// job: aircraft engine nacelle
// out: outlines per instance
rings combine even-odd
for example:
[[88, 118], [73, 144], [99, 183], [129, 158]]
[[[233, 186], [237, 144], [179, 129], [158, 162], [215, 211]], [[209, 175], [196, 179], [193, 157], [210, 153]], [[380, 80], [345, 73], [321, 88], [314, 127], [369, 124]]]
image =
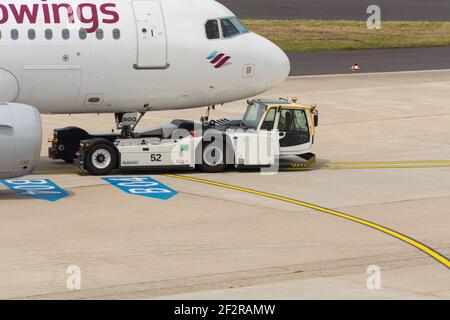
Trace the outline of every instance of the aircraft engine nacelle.
[[12, 103], [4, 103], [0, 102], [0, 179], [15, 178], [31, 174], [36, 168], [39, 162], [42, 142], [42, 129], [41, 118], [38, 110], [33, 107], [27, 105]]

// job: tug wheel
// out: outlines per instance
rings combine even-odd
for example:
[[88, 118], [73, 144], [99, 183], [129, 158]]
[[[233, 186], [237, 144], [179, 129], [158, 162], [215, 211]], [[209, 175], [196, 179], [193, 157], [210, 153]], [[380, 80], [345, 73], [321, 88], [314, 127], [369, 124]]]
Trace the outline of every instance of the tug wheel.
[[95, 175], [108, 175], [117, 167], [118, 157], [116, 150], [111, 146], [107, 144], [99, 144], [92, 147], [88, 152], [86, 156], [85, 165], [86, 169], [90, 174]]
[[215, 144], [210, 142], [211, 143], [204, 143], [202, 153], [202, 162], [200, 166], [201, 170], [208, 173], [216, 173], [225, 171], [226, 168], [224, 148]]

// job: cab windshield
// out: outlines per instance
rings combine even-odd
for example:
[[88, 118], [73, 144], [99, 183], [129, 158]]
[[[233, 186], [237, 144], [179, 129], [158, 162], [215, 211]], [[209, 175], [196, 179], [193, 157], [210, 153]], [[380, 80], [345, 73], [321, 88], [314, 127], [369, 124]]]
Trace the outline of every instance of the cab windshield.
[[257, 129], [260, 122], [265, 112], [266, 108], [266, 106], [258, 103], [248, 104], [247, 110], [241, 123], [242, 126], [249, 128]]

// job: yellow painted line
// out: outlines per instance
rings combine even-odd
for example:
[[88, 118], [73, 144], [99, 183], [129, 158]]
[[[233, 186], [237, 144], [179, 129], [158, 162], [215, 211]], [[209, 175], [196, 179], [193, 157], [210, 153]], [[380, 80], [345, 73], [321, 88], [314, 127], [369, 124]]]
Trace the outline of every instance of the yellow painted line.
[[328, 166], [318, 167], [321, 169], [393, 169], [397, 168], [398, 169], [419, 168], [446, 168], [450, 167], [450, 164], [444, 165], [443, 163], [442, 165], [436, 164], [437, 165], [430, 164], [428, 165], [425, 164], [421, 165], [372, 165], [350, 166]]
[[375, 161], [353, 162], [325, 162], [325, 164], [334, 165], [369, 165], [394, 164], [429, 164], [427, 163], [436, 164], [450, 164], [450, 160], [412, 160], [410, 161]]
[[244, 192], [277, 200], [297, 205], [321, 212], [325, 213], [367, 226], [404, 242], [425, 253], [450, 269], [450, 260], [442, 254], [430, 247], [410, 237], [388, 228], [382, 226], [373, 222], [366, 220], [344, 213], [305, 202], [265, 192], [250, 189], [223, 183], [203, 179], [171, 174], [166, 174], [163, 176], [184, 180], [201, 183], [233, 190]]
[[427, 164], [419, 165], [371, 165], [349, 166], [344, 166], [334, 165], [336, 166], [323, 165], [319, 165], [308, 167], [281, 167], [281, 171], [300, 171], [321, 170], [325, 169], [332, 170], [338, 170], [361, 169], [412, 169], [416, 168], [420, 169], [425, 168], [446, 168], [450, 167], [450, 164], [433, 164], [425, 165]]

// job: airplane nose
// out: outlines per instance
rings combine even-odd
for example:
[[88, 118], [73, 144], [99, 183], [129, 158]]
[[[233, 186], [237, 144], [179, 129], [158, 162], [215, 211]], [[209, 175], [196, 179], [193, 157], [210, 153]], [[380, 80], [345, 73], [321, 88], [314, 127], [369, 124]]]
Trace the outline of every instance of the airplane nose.
[[262, 52], [264, 55], [266, 64], [268, 79], [268, 89], [276, 86], [284, 82], [289, 75], [291, 67], [289, 59], [285, 52], [284, 52], [276, 45], [267, 39], [263, 38], [264, 48]]

